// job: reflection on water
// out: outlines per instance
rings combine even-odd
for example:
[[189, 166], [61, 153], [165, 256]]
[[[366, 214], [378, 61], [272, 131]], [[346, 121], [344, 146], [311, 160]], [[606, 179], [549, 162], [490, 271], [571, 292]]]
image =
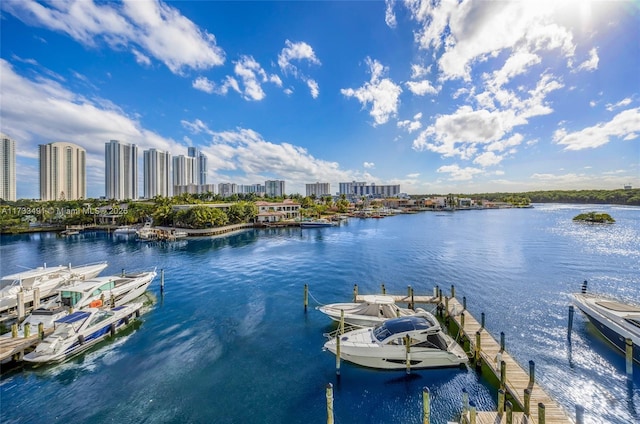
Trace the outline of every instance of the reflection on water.
[[[215, 238], [206, 237], [160, 243], [145, 243], [98, 232], [73, 240], [46, 233], [3, 237], [0, 246], [0, 275], [15, 272], [22, 266], [77, 264], [108, 260], [106, 275], [155, 267], [165, 270], [165, 292], [138, 330], [59, 366], [5, 373], [0, 382], [0, 411], [2, 423], [63, 421], [68, 423], [113, 422], [116, 411], [118, 422], [309, 423], [326, 421], [325, 384], [334, 383], [336, 421], [354, 423], [421, 422], [422, 387], [430, 387], [433, 423], [442, 424], [460, 415], [463, 387], [481, 410], [495, 408], [496, 388], [468, 368], [420, 371], [410, 373], [380, 372], [342, 363], [340, 380], [335, 377], [335, 356], [322, 351], [323, 333], [336, 327], [312, 307], [319, 303], [349, 301], [355, 283], [361, 293], [377, 293], [384, 282], [388, 293], [406, 293], [408, 284], [419, 294], [431, 293], [436, 284], [446, 291], [455, 283], [458, 298], [466, 297], [469, 311], [477, 317], [484, 311], [487, 329], [496, 336], [505, 332], [507, 349], [525, 368], [530, 359], [536, 362], [536, 378], [573, 416], [576, 403], [584, 406], [584, 423], [627, 423], [640, 421], [640, 369], [636, 365], [632, 381], [625, 376], [624, 357], [607, 344], [576, 309], [571, 342], [567, 342], [567, 323], [571, 292], [578, 291], [583, 280], [589, 280], [589, 290], [610, 293], [629, 300], [640, 300], [640, 209], [596, 207], [611, 214], [617, 221], [613, 226], [585, 226], [570, 221], [578, 213], [595, 208], [569, 205], [540, 205], [533, 209], [449, 213], [445, 218], [432, 213], [399, 216], [376, 220], [352, 219], [345, 225], [323, 229], [275, 228], [243, 231]], [[307, 283], [313, 296], [307, 314], [302, 311], [302, 286]], [[159, 277], [150, 289], [159, 294]]]

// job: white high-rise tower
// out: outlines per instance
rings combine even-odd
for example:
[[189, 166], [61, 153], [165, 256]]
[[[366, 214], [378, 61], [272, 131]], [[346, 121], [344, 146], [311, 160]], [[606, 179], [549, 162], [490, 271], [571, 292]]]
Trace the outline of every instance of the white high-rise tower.
[[109, 142], [105, 143], [105, 194], [107, 199], [123, 200], [128, 199], [134, 200], [138, 199], [138, 147], [134, 144], [121, 143], [117, 140], [112, 140]]
[[45, 201], [52, 200], [76, 200], [86, 198], [86, 150], [70, 142], [55, 142], [48, 144], [39, 146], [40, 172], [40, 198]]
[[0, 199], [8, 201], [16, 201], [16, 168], [15, 145], [15, 141], [3, 134], [0, 134]]

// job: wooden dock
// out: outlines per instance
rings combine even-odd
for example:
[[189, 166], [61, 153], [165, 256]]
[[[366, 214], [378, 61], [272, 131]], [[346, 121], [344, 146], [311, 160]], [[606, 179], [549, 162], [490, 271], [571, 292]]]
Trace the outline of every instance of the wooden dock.
[[[475, 355], [476, 351], [482, 364], [489, 369], [502, 385], [504, 379], [504, 387], [499, 387], [505, 394], [501, 401], [499, 393], [498, 407], [503, 407], [507, 399], [514, 403], [513, 407], [525, 412], [511, 412], [512, 423], [522, 423], [571, 424], [575, 422], [559, 403], [550, 397], [535, 381], [535, 375], [531, 375], [523, 369], [507, 351], [502, 349], [500, 344], [464, 307], [455, 297], [454, 289], [452, 286], [452, 297], [443, 297], [442, 293], [438, 287], [435, 291], [439, 296], [419, 295], [414, 295], [412, 287], [408, 287], [408, 295], [390, 295], [385, 293], [384, 286], [381, 294], [392, 297], [398, 303], [407, 303], [412, 306], [419, 303], [428, 304], [440, 304], [446, 315], [455, 322], [464, 337], [469, 340], [470, 352]], [[475, 424], [496, 424], [507, 423], [507, 413], [504, 409], [500, 411], [475, 411]], [[364, 295], [358, 294], [358, 288], [355, 284], [353, 292], [354, 301], [359, 302], [364, 301]], [[462, 416], [462, 423], [471, 423], [470, 410], [464, 410]], [[535, 374], [534, 364], [530, 362], [530, 370]], [[476, 350], [476, 339], [480, 342], [480, 350]], [[503, 367], [500, 362], [505, 362]], [[542, 413], [544, 418], [540, 420]]]
[[[16, 355], [22, 356], [26, 350], [29, 350], [33, 348], [41, 341], [41, 337], [37, 332], [27, 337], [0, 337], [0, 363]], [[53, 328], [44, 330], [44, 338], [53, 332]]]

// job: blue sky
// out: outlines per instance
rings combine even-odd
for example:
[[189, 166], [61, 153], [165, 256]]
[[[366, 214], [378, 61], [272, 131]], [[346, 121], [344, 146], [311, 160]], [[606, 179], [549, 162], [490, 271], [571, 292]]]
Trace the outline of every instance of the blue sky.
[[60, 141], [72, 141], [88, 150], [88, 197], [104, 196], [104, 143], [112, 139], [138, 144], [141, 152], [151, 147], [186, 156], [188, 146], [198, 146], [209, 158], [208, 183], [262, 184], [267, 179], [285, 179], [287, 193], [305, 193], [304, 183], [329, 182], [334, 193], [339, 183], [353, 180], [379, 184], [400, 184], [402, 191], [411, 194], [462, 192], [466, 193], [560, 189], [617, 189], [628, 183], [640, 187], [640, 3], [636, 1], [438, 1], [303, 2], [133, 1], [58, 0], [54, 1], [1, 0], [0, 131], [17, 141], [18, 198], [38, 198], [38, 144]]

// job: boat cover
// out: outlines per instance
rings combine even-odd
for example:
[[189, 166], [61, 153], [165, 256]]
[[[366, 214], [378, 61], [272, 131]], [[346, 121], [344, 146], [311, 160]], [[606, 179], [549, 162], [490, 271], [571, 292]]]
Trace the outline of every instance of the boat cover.
[[365, 303], [349, 304], [335, 305], [335, 309], [340, 310], [344, 310], [345, 315], [349, 314], [354, 315], [368, 316], [384, 318], [397, 318], [397, 308], [394, 303], [373, 303], [363, 302]]
[[90, 314], [89, 312], [79, 311], [78, 311], [59, 319], [54, 322], [59, 323], [73, 323], [87, 318]]

